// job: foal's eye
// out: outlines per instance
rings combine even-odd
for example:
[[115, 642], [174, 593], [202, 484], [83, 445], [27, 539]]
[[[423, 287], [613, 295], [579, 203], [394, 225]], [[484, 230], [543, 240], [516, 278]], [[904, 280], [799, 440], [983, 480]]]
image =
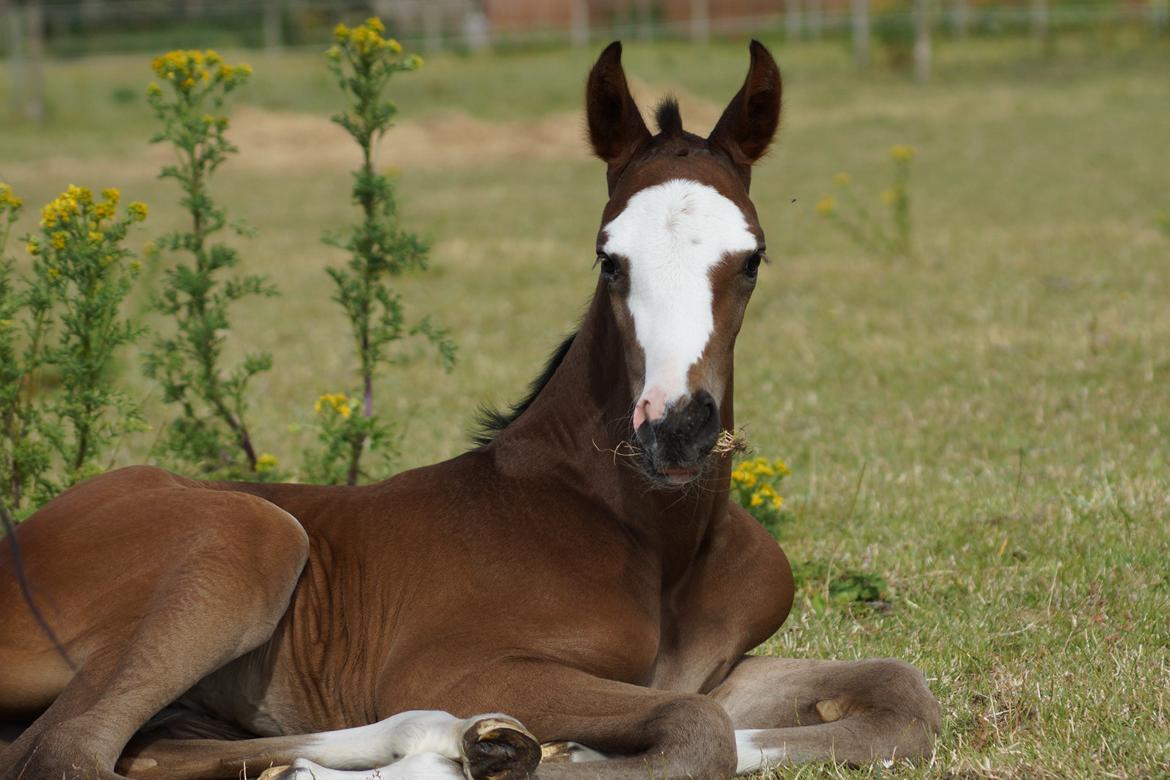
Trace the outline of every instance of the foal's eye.
[[748, 278], [753, 280], [757, 277], [760, 265], [764, 258], [763, 250], [758, 250], [751, 255], [746, 260], [743, 271]]
[[602, 276], [609, 281], [615, 280], [620, 274], [620, 268], [617, 262], [611, 257], [604, 253], [598, 253], [596, 260], [596, 264], [600, 266]]

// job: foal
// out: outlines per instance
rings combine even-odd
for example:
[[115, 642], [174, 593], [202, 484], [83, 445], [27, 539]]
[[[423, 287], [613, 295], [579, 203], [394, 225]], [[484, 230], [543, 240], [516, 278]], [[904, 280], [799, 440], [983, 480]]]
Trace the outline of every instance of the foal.
[[[67, 665], [38, 629], [11, 577], [0, 577], [0, 717], [36, 719], [0, 757], [1, 778], [230, 778], [271, 767], [269, 778], [441, 777], [446, 778], [722, 778], [770, 764], [831, 758], [856, 763], [929, 754], [939, 725], [939, 709], [918, 670], [895, 660], [836, 662], [746, 656], [780, 627], [792, 606], [793, 582], [787, 558], [757, 522], [728, 500], [730, 461], [712, 452], [719, 432], [733, 429], [733, 347], [765, 253], [764, 234], [748, 194], [752, 164], [766, 152], [778, 125], [781, 87], [778, 69], [765, 47], [753, 41], [748, 77], [707, 139], [684, 131], [675, 103], [662, 104], [652, 136], [629, 92], [616, 42], [602, 53], [586, 85], [589, 138], [606, 167], [609, 193], [596, 243], [598, 283], [580, 330], [559, 349], [531, 396], [474, 449], [452, 460], [359, 488], [197, 482], [146, 466], [117, 471], [80, 484], [51, 502], [17, 530], [28, 575], [73, 665]], [[606, 454], [622, 445], [637, 451], [636, 460]]]

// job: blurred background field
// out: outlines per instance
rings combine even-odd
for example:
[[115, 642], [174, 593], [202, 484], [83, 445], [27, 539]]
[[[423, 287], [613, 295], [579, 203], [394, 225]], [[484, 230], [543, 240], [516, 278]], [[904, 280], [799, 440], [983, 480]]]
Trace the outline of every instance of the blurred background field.
[[[776, 777], [867, 776], [993, 778], [1170, 777], [1170, 226], [1170, 37], [1145, 17], [1159, 7], [1114, 5], [1083, 23], [1054, 11], [1044, 37], [1029, 35], [1028, 8], [1004, 8], [1002, 29], [956, 36], [937, 7], [929, 77], [918, 82], [874, 40], [869, 67], [858, 70], [847, 18], [825, 8], [823, 35], [793, 37], [780, 10], [755, 32], [772, 48], [784, 72], [785, 104], [780, 142], [754, 175], [753, 190], [773, 262], [763, 271], [737, 350], [736, 412], [756, 452], [786, 458], [794, 473], [784, 484], [792, 518], [781, 533], [790, 558], [879, 573], [888, 585], [888, 608], [825, 606], [815, 582], [806, 583], [798, 610], [764, 652], [820, 657], [899, 656], [925, 670], [948, 717], [936, 759], [921, 768], [779, 770]], [[392, 84], [402, 117], [382, 146], [380, 165], [396, 172], [406, 224], [432, 239], [434, 272], [401, 282], [406, 300], [450, 327], [460, 349], [458, 366], [447, 376], [424, 351], [383, 383], [383, 410], [402, 428], [402, 469], [464, 451], [477, 404], [513, 401], [581, 312], [594, 286], [593, 241], [605, 195], [603, 166], [588, 155], [580, 107], [584, 76], [608, 27], [580, 46], [546, 31], [480, 49], [466, 45], [466, 29], [440, 41], [423, 69]], [[348, 195], [357, 153], [328, 118], [338, 103], [321, 57], [332, 21], [366, 13], [355, 4], [351, 16], [333, 8], [318, 32], [283, 29], [279, 48], [244, 50], [264, 41], [262, 13], [239, 30], [219, 19], [124, 35], [65, 33], [45, 41], [43, 121], [32, 121], [11, 91], [0, 100], [0, 174], [30, 205], [15, 234], [36, 228], [35, 208], [71, 184], [116, 188], [152, 206], [137, 245], [178, 224], [177, 191], [156, 178], [165, 150], [147, 145], [153, 124], [143, 98], [151, 56], [172, 45], [225, 47], [228, 60], [252, 62], [256, 77], [232, 102], [232, 136], [242, 151], [217, 174], [212, 193], [259, 233], [237, 241], [245, 270], [269, 274], [282, 290], [279, 298], [249, 302], [235, 311], [231, 350], [269, 348], [276, 361], [255, 392], [258, 447], [295, 465], [319, 394], [350, 389], [352, 350], [323, 269], [340, 258], [319, 236], [355, 218]], [[663, 18], [654, 40], [627, 40], [625, 65], [645, 109], [666, 92], [679, 95], [687, 128], [706, 133], [747, 69], [746, 37], [713, 24], [705, 41]], [[916, 253], [909, 260], [874, 256], [852, 244], [815, 210], [840, 171], [877, 212], [894, 143], [915, 147], [911, 193]], [[157, 426], [166, 416], [132, 353], [119, 369]], [[115, 462], [147, 459], [155, 432], [127, 438]], [[145, 303], [158, 264], [147, 266], [131, 304], [149, 325]], [[19, 84], [9, 59], [0, 74], [5, 89]], [[436, 45], [422, 31], [414, 46]]]

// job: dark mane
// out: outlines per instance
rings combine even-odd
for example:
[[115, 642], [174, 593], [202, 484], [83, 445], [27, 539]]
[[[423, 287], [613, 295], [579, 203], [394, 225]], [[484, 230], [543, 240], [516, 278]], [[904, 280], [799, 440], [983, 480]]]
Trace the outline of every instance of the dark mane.
[[677, 136], [683, 133], [682, 122], [679, 105], [676, 98], [672, 96], [668, 96], [659, 103], [655, 111], [655, 120], [660, 132], [670, 136]]
[[531, 383], [528, 395], [522, 400], [510, 406], [506, 412], [490, 406], [481, 406], [477, 417], [476, 426], [471, 435], [474, 445], [483, 447], [492, 442], [497, 434], [505, 429], [528, 409], [551, 379], [553, 375], [566, 356], [577, 334], [574, 332], [567, 337], [550, 356], [542, 373]]

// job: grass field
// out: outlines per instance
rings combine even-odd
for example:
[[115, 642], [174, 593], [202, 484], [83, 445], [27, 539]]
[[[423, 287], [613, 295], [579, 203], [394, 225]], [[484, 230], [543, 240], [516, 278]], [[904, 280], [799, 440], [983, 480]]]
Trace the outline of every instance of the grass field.
[[[811, 594], [762, 652], [809, 657], [898, 656], [924, 669], [947, 714], [937, 754], [927, 766], [850, 770], [828, 766], [778, 771], [775, 777], [1170, 778], [1170, 236], [1156, 222], [1170, 207], [1170, 46], [1133, 39], [1076, 38], [1042, 57], [1023, 44], [975, 42], [939, 48], [935, 81], [919, 88], [890, 73], [855, 76], [842, 46], [775, 47], [785, 78], [785, 121], [778, 147], [756, 173], [753, 190], [774, 263], [764, 270], [737, 349], [737, 412], [756, 451], [791, 462], [784, 546], [793, 560], [816, 560], [880, 573], [893, 588], [890, 612], [811, 609]], [[434, 240], [434, 273], [403, 283], [414, 312], [431, 312], [452, 329], [462, 352], [450, 376], [423, 358], [383, 383], [382, 407], [404, 426], [402, 468], [461, 452], [478, 402], [514, 399], [581, 310], [593, 286], [593, 239], [605, 194], [603, 169], [586, 154], [578, 105], [591, 51], [438, 58], [396, 85], [404, 120], [385, 145], [384, 162], [400, 171], [400, 195], [409, 222]], [[316, 396], [351, 386], [349, 342], [321, 268], [338, 257], [318, 242], [320, 233], [354, 217], [347, 200], [352, 153], [326, 119], [335, 104], [322, 63], [312, 53], [251, 57], [258, 77], [237, 102], [235, 135], [244, 153], [219, 174], [215, 193], [261, 232], [241, 245], [247, 269], [271, 274], [284, 294], [238, 311], [232, 345], [272, 349], [277, 363], [255, 395], [260, 447], [295, 465]], [[144, 145], [152, 127], [140, 94], [150, 74], [143, 59], [106, 58], [55, 64], [48, 71], [52, 120], [46, 128], [0, 123], [0, 173], [31, 203], [43, 202], [70, 183], [114, 187], [153, 206], [142, 241], [176, 222], [175, 191], [154, 176], [165, 155]], [[913, 187], [916, 259], [896, 262], [862, 253], [815, 213], [814, 205], [843, 170], [877, 203], [894, 143], [916, 146]], [[634, 44], [625, 57], [639, 96], [678, 92], [691, 129], [708, 130], [747, 67], [743, 45]], [[120, 462], [145, 458], [152, 436], [126, 442]], [[154, 406], [134, 356], [128, 356], [126, 378]]]

